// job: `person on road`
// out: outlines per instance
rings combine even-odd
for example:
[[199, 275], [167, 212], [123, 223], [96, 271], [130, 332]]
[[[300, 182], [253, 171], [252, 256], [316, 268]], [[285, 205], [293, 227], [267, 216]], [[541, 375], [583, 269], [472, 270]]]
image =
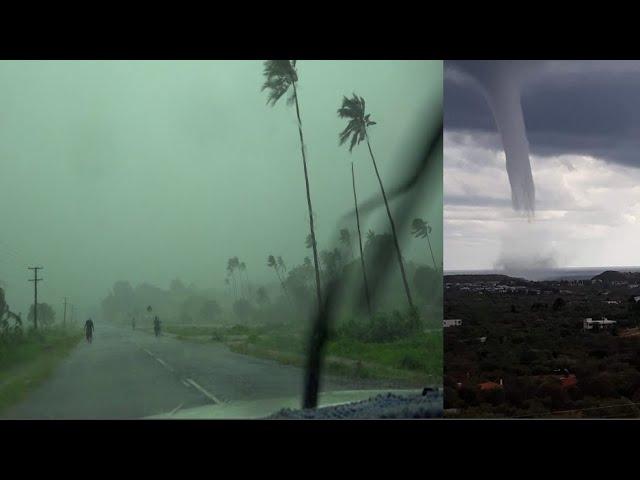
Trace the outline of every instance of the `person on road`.
[[155, 315], [154, 322], [154, 328], [155, 336], [159, 336], [160, 334], [160, 328], [161, 326], [159, 318], [156, 316]]
[[93, 336], [94, 325], [92, 319], [88, 319], [85, 323], [85, 332], [86, 338], [89, 343], [92, 343], [92, 334]]
[[135, 330], [136, 328], [136, 321], [134, 316], [132, 319], [132, 330]]

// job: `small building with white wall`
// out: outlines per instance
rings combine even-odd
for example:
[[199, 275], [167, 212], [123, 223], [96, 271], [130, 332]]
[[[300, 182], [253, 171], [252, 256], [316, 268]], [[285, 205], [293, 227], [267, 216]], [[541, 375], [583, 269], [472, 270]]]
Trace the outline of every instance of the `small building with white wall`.
[[443, 327], [446, 328], [457, 326], [462, 326], [462, 320], [460, 319], [444, 319], [443, 322]]
[[591, 318], [586, 318], [583, 322], [583, 329], [586, 330], [601, 329], [605, 329], [612, 328], [617, 322], [613, 320], [608, 320], [605, 316], [600, 320], [594, 320]]

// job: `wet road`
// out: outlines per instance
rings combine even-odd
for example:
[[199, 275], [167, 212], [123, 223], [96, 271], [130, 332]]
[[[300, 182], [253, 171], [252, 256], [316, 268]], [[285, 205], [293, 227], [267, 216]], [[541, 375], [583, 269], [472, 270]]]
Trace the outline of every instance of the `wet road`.
[[[1, 418], [28, 419], [133, 419], [215, 403], [274, 398], [301, 394], [303, 381], [303, 369], [230, 352], [224, 345], [215, 343], [201, 344], [183, 341], [164, 336], [157, 338], [150, 334], [101, 323], [96, 325], [93, 344], [82, 342], [58, 366], [50, 378], [31, 392], [26, 400], [4, 412]], [[353, 388], [347, 383], [332, 379], [325, 382], [323, 389]]]

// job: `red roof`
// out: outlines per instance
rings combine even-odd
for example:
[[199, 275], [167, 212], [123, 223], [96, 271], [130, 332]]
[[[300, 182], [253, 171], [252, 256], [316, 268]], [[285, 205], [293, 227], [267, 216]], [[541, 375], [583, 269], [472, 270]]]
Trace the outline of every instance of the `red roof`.
[[492, 390], [502, 388], [502, 385], [498, 384], [499, 383], [488, 381], [490, 382], [485, 382], [478, 384], [478, 387], [483, 391], [488, 390]]
[[560, 377], [561, 384], [563, 388], [568, 388], [576, 385], [577, 383], [577, 379], [575, 375], [571, 374], [567, 376]]

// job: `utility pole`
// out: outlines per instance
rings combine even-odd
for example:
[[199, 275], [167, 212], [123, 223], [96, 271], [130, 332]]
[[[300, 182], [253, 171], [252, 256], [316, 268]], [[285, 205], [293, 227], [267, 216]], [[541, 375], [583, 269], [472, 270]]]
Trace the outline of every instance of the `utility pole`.
[[63, 325], [66, 325], [66, 321], [67, 303], [67, 297], [65, 297], [64, 300], [64, 312], [63, 321]]
[[69, 305], [71, 306], [71, 317], [70, 319], [73, 324], [74, 320], [74, 306], [73, 304]]
[[42, 278], [38, 278], [38, 270], [44, 269], [41, 267], [28, 267], [28, 269], [34, 271], [34, 278], [28, 280], [34, 282], [34, 326], [36, 331], [38, 327], [37, 320], [37, 304], [38, 306], [37, 297], [37, 286], [38, 282], [43, 280]]

